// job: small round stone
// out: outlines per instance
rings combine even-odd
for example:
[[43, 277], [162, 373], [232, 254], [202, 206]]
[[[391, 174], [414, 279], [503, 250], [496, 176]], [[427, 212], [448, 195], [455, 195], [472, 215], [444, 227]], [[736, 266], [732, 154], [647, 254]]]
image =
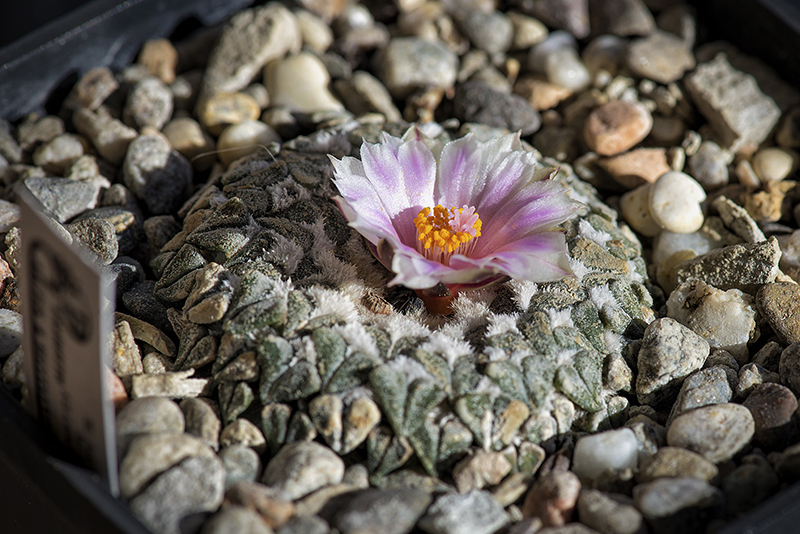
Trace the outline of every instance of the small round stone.
[[536, 19], [517, 12], [506, 13], [513, 25], [513, 37], [511, 46], [511, 50], [525, 50], [545, 40], [549, 33], [546, 26]]
[[628, 224], [637, 232], [645, 236], [652, 237], [658, 235], [662, 229], [656, 222], [650, 213], [649, 202], [650, 191], [652, 184], [647, 183], [636, 188], [624, 194], [620, 200], [620, 210], [623, 217]]
[[642, 514], [638, 511], [627, 496], [609, 494], [593, 489], [586, 488], [581, 491], [577, 504], [578, 517], [582, 523], [598, 532], [605, 533], [630, 534], [645, 532], [646, 528]]
[[273, 486], [286, 492], [291, 499], [296, 500], [314, 491], [330, 484], [338, 484], [343, 478], [345, 467], [344, 462], [338, 455], [328, 448], [316, 442], [293, 442], [283, 446], [267, 465], [261, 480], [266, 485]]
[[168, 139], [172, 147], [188, 160], [194, 169], [199, 171], [206, 170], [216, 161], [215, 146], [214, 140], [209, 134], [205, 132], [197, 121], [188, 117], [182, 117], [171, 120], [164, 126], [162, 132]]
[[128, 97], [123, 113], [124, 121], [140, 130], [145, 127], [150, 127], [160, 130], [171, 118], [173, 110], [173, 95], [165, 83], [155, 76], [148, 76], [135, 84]]
[[633, 431], [628, 428], [622, 428], [618, 430], [608, 431], [581, 437], [577, 442], [574, 449], [572, 471], [585, 482], [595, 480], [605, 473], [615, 473], [627, 469], [636, 469], [638, 462], [638, 441]]
[[100, 107], [107, 98], [118, 89], [119, 83], [116, 79], [113, 72], [108, 67], [96, 67], [87, 71], [73, 87], [64, 104], [65, 108], [74, 110], [82, 108], [93, 111]]
[[528, 518], [536, 517], [541, 519], [545, 526], [562, 526], [569, 522], [575, 508], [581, 488], [581, 482], [577, 475], [567, 470], [553, 470], [539, 478], [532, 486], [528, 492], [521, 508], [523, 517]]
[[297, 55], [270, 63], [264, 70], [264, 80], [273, 106], [283, 106], [289, 109], [308, 113], [316, 111], [338, 111], [344, 109], [341, 103], [329, 92], [328, 87], [330, 77], [323, 63], [311, 53], [304, 52]]
[[178, 55], [177, 51], [169, 39], [162, 38], [148, 40], [143, 45], [137, 60], [139, 64], [145, 66], [150, 74], [157, 77], [165, 84], [170, 84], [175, 81], [176, 73], [176, 69], [178, 62]]
[[782, 342], [789, 344], [800, 342], [800, 285], [788, 282], [774, 282], [763, 285], [756, 295], [756, 304], [760, 313], [769, 324]]
[[653, 122], [651, 114], [642, 103], [617, 100], [600, 106], [591, 112], [585, 122], [583, 132], [584, 138], [588, 146], [600, 155], [611, 156], [618, 154], [631, 148], [644, 139], [651, 130]]
[[680, 38], [672, 34], [657, 30], [648, 36], [635, 40], [629, 45], [626, 57], [626, 63], [633, 73], [637, 76], [664, 84], [674, 82], [681, 78], [684, 72], [694, 68], [695, 60], [691, 51]]
[[316, 15], [303, 9], [298, 9], [295, 13], [299, 29], [302, 36], [304, 45], [317, 54], [320, 55], [324, 54], [333, 42], [334, 38], [333, 32], [329, 26], [320, 18]]
[[689, 525], [696, 526], [700, 531], [704, 531], [704, 526], [710, 519], [721, 515], [724, 499], [721, 491], [707, 482], [693, 478], [684, 477], [682, 478], [660, 478], [650, 482], [640, 484], [633, 488], [633, 497], [637, 507], [647, 519], [654, 532], [681, 532]]
[[47, 172], [61, 176], [64, 175], [66, 170], [70, 165], [84, 154], [86, 142], [83, 138], [77, 135], [68, 133], [64, 133], [57, 136], [51, 140], [37, 147], [33, 154], [33, 160], [34, 164], [41, 167]]
[[417, 38], [409, 37], [393, 38], [389, 43], [378, 55], [375, 59], [379, 77], [394, 98], [404, 98], [416, 89], [428, 87], [451, 88], [456, 80], [458, 71], [458, 56], [447, 48], [444, 44], [438, 41], [432, 42]]
[[236, 483], [243, 480], [252, 482], [257, 479], [261, 471], [261, 462], [258, 453], [250, 447], [239, 444], [234, 444], [219, 451], [219, 457], [222, 460], [226, 470], [226, 476], [225, 487], [229, 488]]
[[728, 167], [725, 154], [720, 146], [712, 141], [703, 141], [695, 154], [689, 157], [688, 162], [689, 174], [708, 191], [727, 185], [729, 180], [729, 176]]
[[489, 85], [481, 81], [469, 81], [457, 86], [453, 101], [453, 112], [456, 118], [464, 122], [475, 122], [512, 131], [520, 130], [523, 136], [537, 131], [541, 123], [541, 118], [538, 112], [523, 98], [518, 95], [508, 95], [492, 89]]
[[671, 446], [682, 447], [701, 454], [711, 462], [718, 463], [731, 459], [752, 439], [755, 429], [754, 421], [750, 411], [742, 405], [728, 403], [702, 407], [681, 415], [674, 420], [667, 431], [667, 443]]
[[20, 313], [6, 309], [0, 309], [0, 358], [6, 358], [19, 348], [22, 342], [22, 316]]
[[798, 404], [797, 399], [790, 389], [780, 384], [774, 383], [764, 383], [755, 387], [743, 404], [747, 408], [751, 411], [755, 424], [754, 442], [759, 445], [769, 450], [780, 450], [787, 446], [797, 427], [797, 422], [794, 417]]
[[798, 156], [794, 151], [775, 147], [770, 147], [759, 150], [752, 159], [752, 166], [755, 172], [762, 182], [777, 182], [782, 180], [788, 176], [797, 169], [798, 163]]
[[664, 477], [674, 478], [679, 477], [689, 477], [710, 482], [720, 473], [717, 466], [698, 453], [679, 447], [666, 446], [661, 448], [642, 466], [638, 476], [639, 482], [649, 482]]
[[671, 170], [667, 161], [666, 150], [662, 148], [639, 148], [611, 157], [599, 158], [597, 163], [611, 175], [613, 179], [628, 189], [633, 189], [646, 183], [653, 183], [662, 175]]
[[480, 10], [470, 10], [461, 22], [460, 25], [465, 34], [476, 48], [486, 51], [490, 55], [503, 53], [507, 51], [512, 43], [514, 27], [509, 17], [504, 13], [497, 11], [486, 13]]
[[183, 203], [185, 194], [192, 180], [192, 169], [188, 161], [170, 146], [165, 138], [155, 135], [143, 135], [138, 137], [131, 143], [123, 165], [123, 178], [125, 184], [145, 205], [154, 214], [174, 213]]
[[117, 256], [119, 247], [114, 226], [110, 221], [104, 219], [92, 218], [87, 218], [70, 223], [66, 227], [69, 232], [73, 235], [75, 242], [79, 243], [104, 265], [111, 263]]
[[225, 534], [236, 533], [259, 534], [273, 534], [274, 532], [263, 520], [262, 516], [256, 511], [243, 506], [229, 505], [223, 508], [207, 520], [203, 525], [200, 534]]
[[250, 447], [262, 455], [266, 450], [266, 441], [262, 432], [255, 424], [246, 419], [238, 419], [221, 430], [219, 438], [220, 447], [229, 447], [235, 444], [239, 444]]
[[544, 41], [531, 48], [528, 59], [528, 65], [531, 69], [545, 74], [549, 82], [574, 91], [583, 90], [591, 81], [591, 75], [576, 52], [577, 44], [573, 36], [563, 31], [554, 31]]
[[244, 93], [217, 93], [203, 103], [198, 113], [201, 123], [212, 135], [219, 135], [229, 124], [236, 124], [244, 121], [257, 119], [261, 113], [261, 108], [253, 97]]
[[700, 229], [705, 219], [700, 203], [706, 198], [705, 192], [700, 184], [687, 174], [675, 171], [671, 171], [660, 176], [652, 186], [649, 196], [649, 210], [655, 222], [664, 229], [677, 233], [691, 233]]
[[275, 130], [265, 123], [257, 120], [250, 120], [229, 126], [223, 131], [218, 140], [219, 159], [227, 166], [234, 161], [245, 156], [264, 149], [272, 143], [281, 143], [281, 138]]

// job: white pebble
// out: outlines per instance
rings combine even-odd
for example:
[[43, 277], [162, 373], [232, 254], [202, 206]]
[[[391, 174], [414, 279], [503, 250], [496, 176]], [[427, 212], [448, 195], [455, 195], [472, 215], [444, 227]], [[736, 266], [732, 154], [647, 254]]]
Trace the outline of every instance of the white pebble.
[[706, 198], [706, 194], [701, 185], [689, 175], [681, 172], [671, 171], [658, 178], [651, 188], [649, 198], [649, 204], [650, 213], [657, 224], [666, 230], [677, 233], [693, 233], [702, 227], [704, 220], [704, 215], [700, 203]]
[[218, 140], [219, 158], [225, 166], [242, 157], [262, 149], [267, 145], [274, 142], [280, 143], [281, 139], [277, 132], [267, 124], [256, 120], [250, 120], [229, 126], [223, 131]]
[[702, 231], [685, 234], [677, 233], [664, 230], [657, 236], [653, 239], [652, 256], [652, 263], [657, 265], [663, 260], [682, 250], [690, 250], [699, 256], [709, 251], [719, 245], [713, 239]]
[[633, 431], [629, 428], [622, 428], [617, 430], [607, 431], [592, 435], [583, 436], [577, 441], [573, 455], [572, 471], [583, 481], [590, 481], [595, 480], [605, 472], [618, 472], [625, 469], [636, 469], [638, 465], [638, 451], [639, 443]]
[[792, 268], [800, 268], [800, 230], [796, 230], [790, 234], [777, 236], [780, 248], [782, 253], [780, 261], [780, 266], [785, 272]]
[[531, 48], [528, 60], [529, 66], [534, 69], [545, 73], [549, 82], [576, 91], [583, 89], [589, 85], [592, 79], [590, 74], [577, 54], [575, 38], [563, 31], [552, 32], [546, 40]]
[[793, 172], [797, 166], [797, 154], [790, 150], [772, 147], [759, 150], [752, 159], [752, 167], [759, 178], [764, 182], [774, 182], [781, 181]]
[[328, 88], [330, 77], [323, 63], [314, 54], [303, 52], [295, 56], [272, 62], [265, 67], [264, 74], [265, 84], [271, 98], [271, 106], [284, 106], [290, 109], [308, 113], [316, 111], [329, 110], [338, 111], [344, 109], [343, 105], [331, 94]]
[[620, 200], [620, 208], [623, 217], [626, 221], [634, 230], [643, 235], [650, 237], [658, 235], [662, 228], [654, 220], [650, 212], [648, 200], [652, 184], [647, 183], [640, 186], [635, 189], [624, 194]]

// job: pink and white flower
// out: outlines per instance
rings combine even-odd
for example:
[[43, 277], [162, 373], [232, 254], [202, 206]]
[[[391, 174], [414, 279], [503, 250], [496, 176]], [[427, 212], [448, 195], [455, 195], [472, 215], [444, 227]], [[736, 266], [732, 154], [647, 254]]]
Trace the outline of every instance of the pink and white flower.
[[579, 204], [570, 199], [562, 186], [550, 179], [554, 171], [539, 164], [534, 153], [523, 150], [518, 133], [485, 142], [478, 141], [470, 134], [442, 145], [424, 136], [414, 127], [402, 139], [385, 134], [380, 144], [362, 143], [360, 160], [353, 157], [331, 158], [334, 168], [334, 183], [341, 196], [334, 198], [349, 224], [365, 237], [377, 259], [395, 274], [389, 285], [401, 285], [421, 291], [442, 284], [454, 294], [461, 289], [481, 287], [510, 278], [541, 282], [555, 280], [570, 275], [564, 233], [555, 227], [575, 214]]

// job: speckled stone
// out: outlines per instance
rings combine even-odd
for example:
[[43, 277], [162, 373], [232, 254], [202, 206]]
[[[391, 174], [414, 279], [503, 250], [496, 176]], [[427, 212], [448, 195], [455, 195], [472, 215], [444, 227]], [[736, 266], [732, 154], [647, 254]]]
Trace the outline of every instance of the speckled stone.
[[293, 500], [302, 497], [326, 485], [339, 483], [344, 475], [344, 463], [342, 459], [328, 448], [314, 442], [295, 442], [285, 445], [270, 461], [266, 467], [261, 481], [265, 484], [284, 490]]
[[521, 508], [523, 516], [527, 518], [536, 517], [540, 518], [544, 526], [562, 526], [569, 522], [575, 508], [581, 488], [581, 483], [578, 477], [570, 471], [562, 470], [554, 470], [539, 477], [528, 492]]
[[464, 494], [445, 494], [438, 497], [418, 523], [419, 527], [430, 534], [492, 534], [508, 522], [508, 516], [500, 505], [487, 490], [474, 490]]
[[191, 166], [187, 160], [170, 146], [163, 137], [151, 135], [141, 135], [131, 142], [123, 166], [124, 183], [145, 205], [153, 214], [165, 214], [174, 213], [184, 201], [186, 192], [192, 180]]
[[129, 94], [123, 113], [124, 121], [140, 130], [147, 126], [160, 130], [170, 120], [173, 110], [173, 95], [165, 83], [154, 75], [143, 79], [136, 83]]
[[800, 342], [800, 285], [788, 282], [766, 283], [756, 294], [756, 304], [760, 313], [767, 321], [783, 343], [789, 344]]
[[723, 495], [720, 490], [704, 481], [692, 478], [661, 478], [633, 487], [633, 497], [637, 507], [648, 521], [649, 526], [655, 534], [666, 534], [704, 528], [711, 520], [722, 516], [724, 503]]
[[378, 76], [394, 98], [403, 98], [416, 89], [429, 86], [445, 88], [452, 87], [456, 79], [458, 66], [458, 57], [440, 42], [431, 42], [416, 38], [404, 37], [392, 39], [388, 46], [379, 53], [375, 60], [375, 64], [378, 69]]
[[200, 534], [223, 534], [236, 533], [259, 534], [273, 534], [273, 530], [265, 524], [260, 514], [255, 511], [242, 506], [231, 505], [223, 508], [217, 513], [210, 517], [203, 525]]
[[798, 406], [798, 402], [796, 397], [788, 387], [775, 383], [763, 383], [754, 388], [742, 405], [751, 411], [755, 424], [754, 443], [768, 450], [780, 450], [788, 445], [797, 428], [797, 422], [794, 416]]
[[424, 491], [412, 488], [398, 489], [384, 489], [371, 488], [348, 493], [330, 500], [318, 514], [328, 521], [331, 526], [343, 534], [355, 534], [361, 532], [379, 532], [387, 534], [401, 534], [410, 531], [425, 512], [432, 501], [431, 495]]
[[695, 65], [695, 60], [691, 50], [687, 48], [680, 38], [670, 33], [662, 31], [656, 31], [648, 36], [631, 42], [626, 55], [626, 63], [636, 76], [643, 78], [650, 79], [663, 84], [667, 84], [679, 80], [683, 75], [685, 71], [693, 69]]
[[584, 123], [583, 133], [584, 139], [589, 147], [600, 155], [612, 156], [628, 150], [644, 139], [652, 128], [653, 121], [650, 113], [641, 103], [618, 100], [600, 106], [591, 112]]
[[717, 463], [730, 459], [741, 449], [750, 442], [754, 434], [755, 426], [751, 412], [740, 404], [724, 403], [701, 407], [676, 417], [672, 422], [667, 431], [667, 443], [671, 446], [683, 447], [703, 455], [710, 461]]
[[681, 447], [664, 446], [660, 448], [652, 457], [643, 464], [637, 478], [640, 483], [649, 482], [664, 477], [690, 477], [712, 483], [718, 475], [719, 470], [715, 464], [699, 454]]
[[600, 533], [629, 534], [640, 534], [646, 531], [643, 515], [638, 511], [629, 497], [619, 494], [609, 494], [593, 489], [585, 488], [581, 492], [577, 502], [578, 517], [582, 523]]
[[682, 414], [697, 408], [708, 405], [726, 403], [730, 401], [733, 393], [729, 384], [725, 370], [720, 367], [711, 367], [696, 372], [688, 377], [683, 383], [680, 391], [670, 413], [669, 421]]
[[80, 108], [73, 114], [72, 121], [77, 131], [90, 140], [100, 155], [111, 163], [117, 165], [121, 163], [125, 157], [129, 145], [137, 136], [136, 130], [125, 125], [121, 121], [108, 116], [99, 114], [85, 108]]
[[728, 184], [729, 178], [728, 165], [725, 154], [718, 144], [712, 141], [706, 140], [701, 143], [696, 153], [688, 158], [688, 166], [689, 172], [703, 187], [707, 191], [719, 188]]

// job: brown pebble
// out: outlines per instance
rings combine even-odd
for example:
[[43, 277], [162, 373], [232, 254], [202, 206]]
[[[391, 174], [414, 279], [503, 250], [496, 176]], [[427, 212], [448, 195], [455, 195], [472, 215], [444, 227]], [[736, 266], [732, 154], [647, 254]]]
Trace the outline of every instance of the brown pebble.
[[544, 526], [562, 526], [569, 522], [574, 511], [581, 487], [580, 479], [573, 472], [566, 470], [553, 470], [539, 478], [533, 485], [526, 496], [522, 509], [523, 517], [528, 518], [537, 517], [541, 519]]
[[295, 507], [293, 502], [285, 498], [284, 494], [280, 491], [260, 483], [248, 481], [241, 481], [236, 483], [227, 490], [225, 497], [225, 505], [237, 505], [244, 506], [258, 512], [269, 526], [276, 529], [284, 525], [294, 513]]
[[220, 135], [227, 126], [240, 123], [247, 120], [257, 120], [261, 113], [261, 109], [254, 98], [244, 93], [218, 93], [204, 102], [199, 111], [200, 122], [212, 135]]
[[18, 312], [20, 312], [20, 298], [18, 286], [16, 277], [8, 276], [3, 279], [2, 286], [3, 287], [2, 294], [0, 298], [0, 308], [7, 309]]
[[759, 311], [775, 332], [782, 343], [791, 344], [800, 342], [800, 285], [789, 282], [766, 283], [758, 292], [756, 296], [756, 304]]
[[554, 108], [561, 102], [572, 96], [573, 91], [540, 78], [532, 77], [522, 77], [514, 85], [513, 92], [528, 100], [532, 107], [538, 111], [548, 110]]
[[639, 148], [611, 157], [598, 158], [598, 165], [608, 172], [614, 180], [630, 190], [646, 183], [654, 183], [659, 176], [672, 170], [667, 161], [666, 150], [662, 148]]
[[751, 411], [755, 424], [754, 442], [763, 447], [770, 450], [781, 450], [787, 446], [797, 427], [797, 421], [793, 418], [798, 406], [797, 399], [790, 389], [777, 383], [764, 383], [755, 387], [752, 392], [742, 404]]
[[642, 103], [617, 100], [601, 105], [590, 113], [584, 125], [584, 138], [588, 146], [600, 155], [613, 156], [631, 148], [644, 139], [651, 130], [653, 123], [652, 116]]
[[175, 48], [169, 40], [164, 38], [149, 40], [144, 43], [138, 58], [137, 63], [146, 67], [149, 73], [159, 78], [166, 84], [170, 84], [175, 81], [176, 73], [175, 72], [178, 60], [178, 54]]

